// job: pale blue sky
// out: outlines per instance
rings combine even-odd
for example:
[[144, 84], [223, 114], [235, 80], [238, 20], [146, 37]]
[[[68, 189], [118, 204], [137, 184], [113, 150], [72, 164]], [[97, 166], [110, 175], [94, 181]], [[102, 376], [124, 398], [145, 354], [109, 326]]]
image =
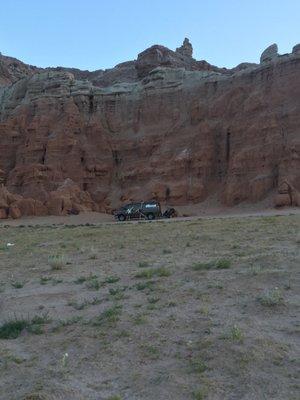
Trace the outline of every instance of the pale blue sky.
[[293, 45], [300, 42], [300, 0], [184, 0], [105, 0], [0, 0], [0, 52], [18, 58], [27, 63], [43, 67], [58, 65], [92, 70], [112, 67], [117, 63], [137, 58], [137, 54], [153, 44], [161, 44], [173, 49], [180, 45], [185, 36], [189, 37], [193, 45], [195, 59], [205, 59], [214, 65], [231, 67], [245, 61], [258, 62], [260, 54], [268, 45], [277, 41], [280, 53], [291, 52]]

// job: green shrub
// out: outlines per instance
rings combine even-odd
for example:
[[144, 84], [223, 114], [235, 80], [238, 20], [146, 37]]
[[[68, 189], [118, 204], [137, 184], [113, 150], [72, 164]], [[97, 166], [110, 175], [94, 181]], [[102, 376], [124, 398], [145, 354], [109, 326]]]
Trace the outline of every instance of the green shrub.
[[215, 267], [217, 269], [229, 269], [231, 265], [231, 264], [230, 260], [226, 259], [221, 259], [216, 262]]

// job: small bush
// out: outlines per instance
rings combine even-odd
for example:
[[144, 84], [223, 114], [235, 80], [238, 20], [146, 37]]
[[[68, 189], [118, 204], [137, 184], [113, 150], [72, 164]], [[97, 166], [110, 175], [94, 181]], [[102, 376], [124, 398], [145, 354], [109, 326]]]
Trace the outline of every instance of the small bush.
[[221, 259], [216, 262], [215, 267], [217, 269], [229, 269], [231, 265], [231, 264], [230, 260], [226, 259]]
[[28, 320], [24, 319], [14, 319], [16, 320], [9, 321], [3, 324], [0, 328], [0, 339], [15, 339], [20, 335], [22, 331], [28, 327]]
[[35, 334], [39, 334], [43, 333], [42, 326], [50, 321], [47, 314], [45, 314], [41, 316], [36, 316], [31, 319], [22, 318], [18, 319], [16, 318], [10, 321], [6, 322], [0, 326], [0, 339], [16, 339], [25, 329], [29, 332]]
[[118, 282], [120, 279], [119, 277], [115, 276], [110, 276], [106, 278], [104, 282], [104, 283], [111, 284]]
[[135, 285], [136, 289], [141, 291], [147, 289], [151, 291], [155, 290], [154, 289], [153, 287], [155, 282], [153, 281], [145, 281], [147, 282], [142, 282], [138, 283]]
[[258, 297], [258, 300], [261, 305], [268, 307], [272, 307], [284, 304], [283, 296], [282, 295], [281, 291], [277, 288], [273, 289], [272, 289], [265, 292], [262, 296]]
[[15, 281], [11, 283], [12, 287], [15, 287], [13, 288], [18, 289], [23, 288], [23, 287], [25, 283], [23, 283], [25, 282]]
[[237, 325], [233, 325], [233, 326], [229, 328], [229, 329], [225, 334], [221, 336], [221, 339], [234, 341], [241, 342], [244, 340], [244, 335], [242, 331]]
[[195, 359], [190, 362], [190, 372], [200, 374], [206, 371], [207, 370], [207, 366], [206, 365], [202, 359], [198, 358], [199, 359]]
[[97, 278], [93, 277], [93, 278], [86, 281], [86, 287], [91, 290], [99, 290], [101, 285], [100, 284]]

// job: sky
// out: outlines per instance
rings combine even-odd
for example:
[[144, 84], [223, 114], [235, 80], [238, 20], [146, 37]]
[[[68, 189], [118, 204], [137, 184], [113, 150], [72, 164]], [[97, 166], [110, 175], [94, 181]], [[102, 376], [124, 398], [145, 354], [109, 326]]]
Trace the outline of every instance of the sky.
[[174, 50], [180, 46], [185, 37], [189, 38], [194, 48], [194, 58], [200, 60], [204, 59], [211, 63], [220, 67], [233, 67], [242, 62], [259, 62], [260, 53], [270, 44], [277, 43], [281, 54], [291, 52], [293, 46], [300, 42], [300, 0], [188, 0], [182, 1], [174, 0], [11, 0], [0, 0], [0, 53], [15, 57], [26, 63], [42, 67], [53, 66], [61, 66], [92, 70], [110, 68], [121, 62], [136, 59], [139, 53], [154, 44], [160, 44]]

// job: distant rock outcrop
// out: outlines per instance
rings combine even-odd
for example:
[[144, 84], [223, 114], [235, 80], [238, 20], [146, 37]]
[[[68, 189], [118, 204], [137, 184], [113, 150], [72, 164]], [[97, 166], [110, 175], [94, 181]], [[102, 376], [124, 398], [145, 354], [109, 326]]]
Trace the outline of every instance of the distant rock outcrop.
[[300, 44], [298, 44], [294, 46], [292, 52], [294, 54], [299, 54], [300, 52]]
[[276, 58], [278, 57], [278, 48], [277, 44], [273, 44], [263, 51], [263, 52], [260, 59], [260, 62], [263, 63], [271, 61]]
[[137, 60], [121, 64], [110, 70], [89, 72], [65, 68], [41, 69], [18, 62], [13, 66], [10, 58], [1, 55], [0, 88], [0, 218], [17, 218], [22, 215], [67, 214], [90, 210], [109, 211], [124, 202], [151, 198], [174, 205], [200, 202], [214, 195], [225, 205], [234, 205], [243, 202], [256, 202], [272, 194], [275, 206], [300, 205], [300, 55], [297, 48], [290, 54], [278, 56], [277, 46], [265, 52], [260, 65], [243, 63], [231, 70], [215, 67], [204, 61], [197, 61], [192, 58], [188, 43], [184, 42], [183, 51], [173, 51], [163, 46], [155, 45], [140, 54]]

